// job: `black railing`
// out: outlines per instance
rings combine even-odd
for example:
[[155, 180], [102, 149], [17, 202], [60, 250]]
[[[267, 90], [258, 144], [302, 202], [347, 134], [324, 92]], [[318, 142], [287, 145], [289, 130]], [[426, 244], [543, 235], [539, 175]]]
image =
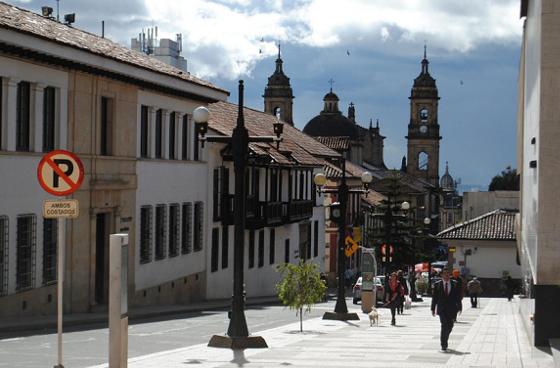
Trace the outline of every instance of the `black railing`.
[[313, 213], [313, 200], [295, 200], [290, 202], [288, 208], [288, 216], [290, 222], [294, 222], [308, 219], [312, 217]]

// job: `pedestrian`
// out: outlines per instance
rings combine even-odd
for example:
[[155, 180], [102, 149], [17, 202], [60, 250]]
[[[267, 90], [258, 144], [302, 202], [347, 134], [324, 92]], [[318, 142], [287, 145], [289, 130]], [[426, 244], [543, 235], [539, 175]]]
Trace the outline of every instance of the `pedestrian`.
[[391, 321], [391, 325], [396, 325], [395, 314], [397, 309], [400, 304], [401, 299], [404, 297], [404, 290], [402, 286], [397, 277], [397, 273], [393, 272], [390, 276], [388, 284], [388, 289], [386, 295], [387, 295], [386, 300], [386, 305], [390, 307], [392, 319]]
[[[461, 306], [462, 304], [462, 300], [464, 296], [464, 283], [462, 278], [458, 269], [453, 269], [452, 274], [452, 278], [457, 284], [457, 289], [459, 290], [460, 296]], [[456, 322], [456, 318], [455, 321], [453, 322]]]
[[397, 313], [399, 314], [403, 314], [404, 308], [405, 296], [409, 294], [408, 289], [408, 287], [405, 279], [403, 275], [403, 271], [398, 269], [397, 273], [397, 277], [399, 282], [403, 288], [404, 292], [404, 294], [402, 298], [400, 298], [400, 302], [398, 306], [397, 307]]
[[323, 301], [327, 301], [328, 299], [328, 281], [327, 277], [325, 273], [321, 272], [320, 274], [320, 278], [323, 283], [325, 286], [325, 292], [323, 297]]
[[352, 283], [353, 277], [354, 274], [352, 269], [349, 268], [345, 270], [344, 276], [345, 274], [345, 281], [347, 289], [352, 287]]
[[478, 296], [483, 293], [482, 292], [481, 284], [477, 277], [473, 276], [473, 279], [468, 282], [467, 285], [467, 289], [470, 299], [472, 308], [477, 308], [478, 302]]
[[512, 278], [508, 275], [504, 282], [505, 282], [506, 290], [506, 295], [508, 299], [508, 301], [511, 301], [513, 297], [514, 289], [514, 282]]
[[450, 279], [450, 274], [449, 270], [444, 268], [441, 273], [442, 280], [437, 282], [434, 286], [433, 295], [431, 305], [431, 311], [433, 316], [438, 315], [441, 323], [440, 338], [441, 347], [443, 352], [446, 352], [448, 348], [448, 342], [449, 336], [453, 328], [454, 322], [458, 313], [462, 311], [462, 307], [460, 297], [460, 293], [456, 281]]

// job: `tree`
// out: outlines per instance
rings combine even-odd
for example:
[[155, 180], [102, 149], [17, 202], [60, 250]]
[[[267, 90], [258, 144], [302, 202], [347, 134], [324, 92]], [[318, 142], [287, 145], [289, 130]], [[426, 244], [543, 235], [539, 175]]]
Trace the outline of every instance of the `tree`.
[[518, 191], [520, 186], [519, 181], [519, 177], [517, 174], [516, 169], [512, 169], [509, 165], [506, 169], [501, 172], [501, 174], [494, 176], [492, 179], [488, 189], [489, 191], [504, 190], [511, 190]]
[[298, 265], [287, 263], [282, 264], [278, 266], [278, 271], [283, 275], [283, 279], [276, 285], [278, 292], [278, 296], [282, 303], [290, 308], [296, 310], [296, 317], [299, 312], [300, 321], [300, 332], [303, 332], [303, 311], [310, 312], [313, 305], [321, 300], [325, 292], [326, 286], [320, 278], [320, 274], [316, 264], [302, 261], [300, 261]]

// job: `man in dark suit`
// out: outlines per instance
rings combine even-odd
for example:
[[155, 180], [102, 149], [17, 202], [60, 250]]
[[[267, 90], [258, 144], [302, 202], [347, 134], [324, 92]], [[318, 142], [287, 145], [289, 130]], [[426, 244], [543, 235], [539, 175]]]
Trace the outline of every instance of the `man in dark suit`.
[[432, 298], [431, 307], [432, 315], [435, 316], [436, 314], [440, 317], [441, 327], [440, 338], [442, 350], [447, 352], [448, 344], [448, 339], [453, 327], [458, 312], [462, 311], [461, 295], [457, 283], [453, 280], [450, 279], [450, 273], [448, 269], [443, 269], [441, 274], [442, 280], [437, 282], [434, 286], [434, 290]]

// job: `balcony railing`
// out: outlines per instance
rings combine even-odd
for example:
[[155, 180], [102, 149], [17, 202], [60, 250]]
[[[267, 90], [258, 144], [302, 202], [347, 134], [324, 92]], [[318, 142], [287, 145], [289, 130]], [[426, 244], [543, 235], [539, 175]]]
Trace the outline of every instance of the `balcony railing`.
[[295, 222], [308, 219], [312, 217], [313, 213], [313, 200], [295, 200], [290, 202], [288, 208], [288, 214], [289, 222]]

